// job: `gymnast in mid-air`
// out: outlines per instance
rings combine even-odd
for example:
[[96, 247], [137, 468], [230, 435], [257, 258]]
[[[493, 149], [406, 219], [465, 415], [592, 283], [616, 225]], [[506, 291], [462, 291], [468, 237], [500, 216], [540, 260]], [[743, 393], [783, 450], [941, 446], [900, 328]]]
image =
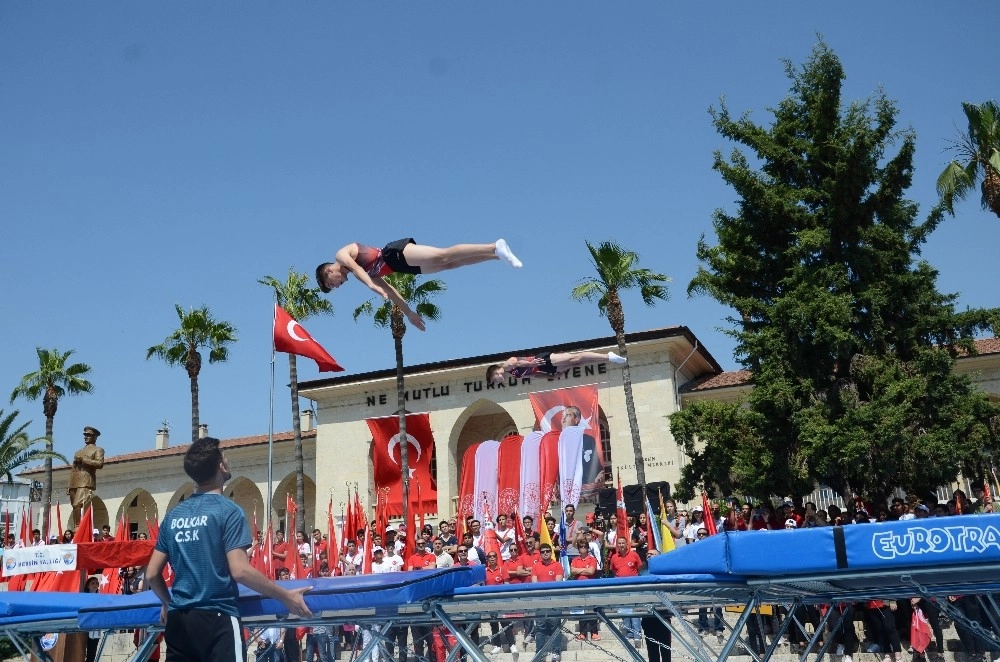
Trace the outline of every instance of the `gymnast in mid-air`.
[[445, 248], [441, 248], [417, 244], [412, 238], [405, 238], [390, 243], [380, 249], [354, 242], [336, 251], [335, 261], [321, 264], [316, 268], [316, 278], [319, 288], [325, 293], [341, 286], [352, 272], [358, 280], [384, 299], [390, 300], [402, 310], [412, 325], [421, 330], [425, 328], [423, 320], [413, 312], [395, 289], [384, 280], [384, 276], [393, 273], [430, 274], [492, 260], [503, 260], [516, 269], [523, 265], [510, 249], [505, 240], [499, 239], [493, 244], [459, 244]]
[[529, 377], [537, 374], [553, 377], [559, 373], [576, 366], [598, 363], [608, 361], [619, 364], [626, 363], [627, 359], [612, 352], [607, 353], [588, 351], [578, 352], [544, 352], [528, 357], [511, 357], [502, 363], [489, 366], [487, 370], [487, 382], [496, 385], [502, 383], [508, 376], [516, 378]]

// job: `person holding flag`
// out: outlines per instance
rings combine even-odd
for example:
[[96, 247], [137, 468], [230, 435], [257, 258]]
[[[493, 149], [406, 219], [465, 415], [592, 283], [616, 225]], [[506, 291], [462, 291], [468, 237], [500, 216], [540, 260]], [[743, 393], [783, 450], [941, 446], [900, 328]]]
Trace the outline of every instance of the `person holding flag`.
[[671, 551], [676, 548], [678, 543], [684, 544], [683, 532], [679, 525], [681, 521], [677, 512], [676, 503], [673, 499], [664, 500], [662, 492], [658, 493], [660, 504], [660, 520], [662, 545], [659, 551], [664, 552]]

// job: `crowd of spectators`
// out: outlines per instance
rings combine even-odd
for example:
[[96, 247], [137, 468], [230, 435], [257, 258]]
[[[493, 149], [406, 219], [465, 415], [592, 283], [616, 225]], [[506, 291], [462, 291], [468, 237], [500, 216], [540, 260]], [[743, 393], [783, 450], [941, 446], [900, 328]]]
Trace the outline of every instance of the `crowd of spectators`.
[[[357, 530], [341, 550], [331, 550], [327, 536], [319, 529], [295, 531], [294, 540], [286, 541], [283, 530], [276, 531], [270, 550], [270, 564], [276, 580], [288, 579], [295, 555], [307, 577], [348, 576], [363, 573], [370, 548], [372, 574], [469, 565], [485, 565], [487, 585], [559, 581], [586, 581], [601, 577], [625, 577], [643, 574], [649, 557], [660, 552], [648, 540], [649, 525], [645, 512], [628, 518], [628, 538], [619, 534], [618, 512], [591, 512], [579, 521], [574, 505], [567, 505], [559, 521], [547, 513], [542, 520], [551, 543], [544, 543], [531, 515], [521, 518], [525, 552], [521, 554], [511, 515], [502, 514], [487, 524], [469, 516], [460, 527], [455, 517], [421, 527], [407, 559], [403, 557], [408, 533], [406, 525], [389, 526], [365, 540], [368, 529]], [[701, 504], [686, 508], [666, 499], [665, 526], [676, 546], [696, 543], [709, 536], [708, 516], [719, 531], [782, 530], [937, 517], [993, 510], [980, 485], [973, 487], [973, 500], [957, 489], [951, 500], [941, 503], [933, 493], [922, 499], [896, 497], [884, 505], [855, 500], [845, 510], [832, 503], [823, 509], [810, 502], [796, 504], [792, 499], [758, 503], [733, 498], [710, 503], [711, 514]], [[788, 645], [800, 652], [805, 645], [809, 623], [816, 629], [827, 608], [836, 610], [826, 624], [837, 653], [847, 662], [859, 651], [882, 654], [882, 662], [901, 662], [902, 645], [909, 638], [910, 616], [917, 608], [927, 620], [935, 637], [925, 656], [932, 662], [939, 662], [944, 648], [940, 605], [930, 599], [915, 597], [910, 600], [836, 604], [820, 608], [802, 607], [788, 615], [780, 607], [768, 608], [766, 617], [747, 620], [747, 642], [761, 655], [785, 618], [795, 617], [786, 634]], [[329, 661], [340, 646], [360, 650], [369, 642], [373, 631], [367, 626], [330, 626], [303, 628], [274, 628], [262, 631], [256, 641], [256, 659], [271, 662]], [[477, 636], [487, 652], [517, 655], [533, 642], [538, 650], [550, 641], [551, 659], [558, 661], [567, 639], [557, 619], [500, 620], [486, 622], [489, 631]], [[395, 627], [388, 633], [390, 654], [404, 662], [411, 656], [432, 658], [456, 645], [451, 635], [440, 627]], [[669, 645], [670, 632], [655, 618], [624, 618], [623, 633], [637, 645], [645, 638], [649, 660], [669, 659], [661, 645]], [[723, 637], [725, 628], [720, 608], [698, 609], [696, 627], [700, 635]], [[1000, 651], [992, 651], [966, 628], [956, 623], [963, 648], [973, 661], [987, 654], [1000, 661]], [[141, 567], [121, 568], [121, 593], [134, 593], [147, 589]], [[950, 602], [972, 621], [981, 621], [980, 604], [975, 598], [956, 596]], [[601, 641], [598, 619], [579, 620], [575, 637], [582, 641]], [[106, 581], [101, 574], [89, 578], [85, 590], [96, 591]], [[115, 540], [107, 525], [94, 531], [94, 540]], [[265, 554], [266, 544], [261, 533], [248, 554]], [[72, 542], [73, 530], [65, 530], [61, 538], [53, 536], [48, 543]], [[33, 530], [30, 545], [45, 544], [38, 529]], [[863, 622], [863, 649], [853, 624]], [[5, 547], [24, 545], [11, 534]], [[132, 539], [145, 539], [147, 534], [133, 531]], [[487, 538], [495, 536], [496, 544], [487, 545]]]

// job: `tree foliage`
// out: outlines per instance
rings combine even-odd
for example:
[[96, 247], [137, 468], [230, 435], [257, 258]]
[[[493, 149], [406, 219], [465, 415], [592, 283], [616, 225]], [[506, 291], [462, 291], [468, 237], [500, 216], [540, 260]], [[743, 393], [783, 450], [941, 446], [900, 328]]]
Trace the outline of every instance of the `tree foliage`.
[[801, 69], [786, 62], [791, 92], [774, 110], [771, 126], [753, 124], [748, 114], [735, 118], [724, 103], [710, 114], [719, 133], [743, 147], [715, 155], [714, 167], [738, 195], [737, 212], [715, 211], [714, 222], [718, 243], [710, 246], [703, 237], [696, 250], [702, 263], [688, 292], [707, 294], [736, 310], [729, 332], [737, 341], [737, 359], [753, 374], [753, 391], [738, 403], [697, 403], [670, 417], [674, 436], [692, 458], [678, 487], [682, 494], [691, 494], [699, 485], [760, 496], [809, 493], [819, 481], [843, 493], [881, 499], [897, 487], [918, 491], [954, 479], [960, 470], [979, 472], [997, 445], [997, 407], [952, 368], [958, 354], [973, 351], [972, 339], [1000, 319], [997, 310], [954, 311], [955, 295], [936, 291], [937, 271], [919, 258], [921, 246], [944, 216], [937, 206], [919, 223], [917, 206], [903, 195], [911, 184], [915, 138], [911, 132], [896, 130], [897, 108], [881, 93], [863, 102], [842, 103], [843, 68], [837, 56], [821, 42]]
[[[639, 255], [635, 252], [624, 248], [612, 241], [606, 241], [594, 246], [587, 240], [586, 244], [596, 274], [581, 279], [571, 292], [572, 298], [578, 301], [596, 301], [599, 314], [607, 318], [616, 338], [619, 356], [628, 357], [625, 341], [625, 320], [621, 297], [623, 291], [637, 289], [646, 306], [653, 306], [659, 300], [669, 300], [669, 292], [665, 284], [671, 280], [665, 275], [639, 266]], [[635, 408], [629, 363], [623, 363], [622, 367], [627, 416], [630, 428], [638, 484], [645, 486], [646, 482], [640, 432]]]
[[[51, 453], [53, 449], [54, 418], [57, 412], [60, 398], [93, 392], [93, 385], [87, 378], [91, 371], [91, 367], [83, 363], [70, 363], [70, 358], [76, 350], [62, 352], [57, 349], [46, 349], [39, 347], [36, 350], [39, 366], [38, 370], [24, 375], [10, 397], [11, 404], [19, 396], [31, 401], [41, 398], [45, 420], [45, 438], [46, 452]], [[44, 474], [42, 498], [42, 503], [46, 505], [42, 514], [42, 529], [48, 530], [49, 515], [52, 498], [52, 458], [58, 456], [51, 455], [41, 456], [44, 460], [43, 470]]]
[[49, 440], [45, 437], [31, 438], [26, 431], [31, 422], [18, 425], [16, 420], [21, 413], [16, 409], [5, 415], [4, 411], [0, 408], [0, 476], [5, 476], [8, 482], [12, 481], [14, 472], [23, 467], [38, 460], [50, 459], [59, 459], [64, 462], [68, 462], [64, 456], [53, 451], [33, 447], [39, 444], [46, 444]]
[[175, 304], [175, 308], [180, 324], [162, 343], [147, 348], [146, 360], [155, 357], [160, 359], [170, 366], [183, 366], [189, 376], [192, 405], [192, 421], [191, 438], [192, 442], [198, 438], [200, 421], [199, 378], [203, 362], [201, 350], [206, 348], [209, 353], [209, 363], [226, 362], [229, 356], [229, 345], [237, 341], [235, 327], [228, 322], [216, 320], [206, 305], [186, 312], [181, 306]]
[[968, 128], [952, 146], [961, 161], [952, 160], [939, 176], [937, 186], [942, 202], [949, 212], [954, 213], [954, 202], [965, 197], [980, 183], [982, 207], [1000, 217], [1000, 105], [991, 100], [978, 105], [966, 102], [962, 104], [968, 123]]

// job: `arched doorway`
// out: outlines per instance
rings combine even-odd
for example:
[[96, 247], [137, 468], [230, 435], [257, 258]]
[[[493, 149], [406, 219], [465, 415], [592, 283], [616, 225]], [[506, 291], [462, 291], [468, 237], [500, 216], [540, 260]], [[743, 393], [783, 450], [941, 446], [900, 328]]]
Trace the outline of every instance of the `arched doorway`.
[[[272, 515], [277, 521], [276, 529], [285, 529], [286, 539], [294, 541], [294, 532], [287, 530], [288, 519], [286, 510], [287, 498], [291, 497], [294, 502], [295, 495], [296, 479], [295, 473], [291, 473], [280, 481], [275, 487], [271, 503]], [[304, 475], [303, 480], [305, 514], [300, 513], [296, 514], [296, 529], [310, 532], [315, 526], [317, 519], [315, 511], [316, 505], [316, 492], [315, 483], [310, 476]]]
[[231, 481], [225, 488], [223, 494], [234, 501], [243, 510], [249, 525], [255, 520], [266, 529], [266, 521], [264, 517], [264, 510], [266, 506], [260, 490], [254, 482], [245, 477], [240, 477]]
[[149, 535], [147, 522], [159, 521], [157, 506], [155, 500], [149, 492], [141, 488], [137, 488], [127, 495], [123, 501], [116, 518], [119, 522], [123, 517], [127, 518], [129, 529], [128, 539], [135, 539], [140, 532]]
[[188, 498], [190, 497], [194, 490], [194, 484], [191, 482], [187, 482], [182, 487], [177, 490], [171, 498], [168, 504], [167, 511], [168, 512]]
[[465, 452], [474, 444], [487, 440], [499, 440], [511, 434], [517, 434], [518, 430], [513, 418], [503, 407], [491, 400], [481, 399], [469, 405], [456, 421], [449, 440], [447, 461], [452, 465], [449, 474], [452, 478], [448, 486], [449, 493], [452, 497], [451, 512], [458, 512], [457, 502], [461, 481], [460, 472]]

